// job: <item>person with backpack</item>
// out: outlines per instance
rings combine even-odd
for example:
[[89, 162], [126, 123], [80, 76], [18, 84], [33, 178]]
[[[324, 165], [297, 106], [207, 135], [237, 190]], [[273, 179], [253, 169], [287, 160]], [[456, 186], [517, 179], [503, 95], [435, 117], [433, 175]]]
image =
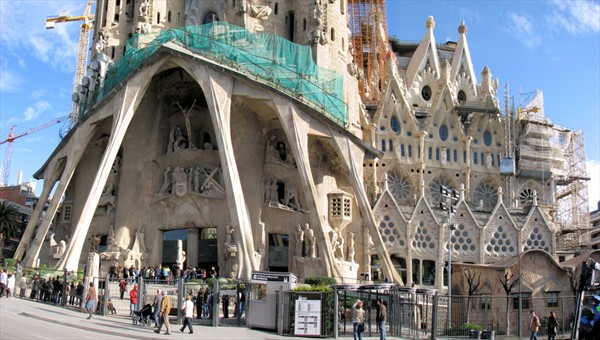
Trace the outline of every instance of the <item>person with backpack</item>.
[[537, 332], [538, 332], [540, 326], [540, 322], [539, 318], [535, 315], [535, 311], [531, 309], [530, 314], [530, 318], [528, 328], [529, 333], [530, 331], [530, 340], [538, 340]]
[[548, 319], [548, 327], [547, 332], [548, 336], [548, 340], [555, 340], [555, 338], [558, 332], [558, 328], [559, 324], [556, 318], [556, 313], [552, 310]]

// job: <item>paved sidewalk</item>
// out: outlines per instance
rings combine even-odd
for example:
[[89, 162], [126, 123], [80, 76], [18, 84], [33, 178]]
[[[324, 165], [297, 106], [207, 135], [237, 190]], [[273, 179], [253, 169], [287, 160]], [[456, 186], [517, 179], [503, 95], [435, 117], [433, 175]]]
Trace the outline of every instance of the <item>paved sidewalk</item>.
[[[144, 327], [132, 324], [130, 317], [120, 316], [105, 317], [101, 316], [95, 316], [91, 319], [87, 320], [87, 314], [72, 308], [64, 308], [50, 304], [15, 298], [10, 299], [0, 298], [0, 314], [12, 313], [24, 318], [28, 318], [63, 326], [66, 333], [69, 327], [117, 337], [140, 339], [232, 339], [266, 340], [285, 339], [290, 340], [311, 338], [280, 336], [273, 332], [252, 329], [244, 327], [215, 327], [194, 325], [194, 334], [183, 333], [179, 331], [180, 326], [171, 323], [171, 336], [164, 335], [164, 326], [161, 334], [155, 334], [153, 325]], [[363, 336], [363, 339], [378, 339], [378, 336], [374, 337]], [[400, 339], [396, 337], [388, 337], [388, 339]], [[346, 337], [343, 339], [350, 339], [353, 337]], [[97, 339], [102, 339], [101, 334]]]

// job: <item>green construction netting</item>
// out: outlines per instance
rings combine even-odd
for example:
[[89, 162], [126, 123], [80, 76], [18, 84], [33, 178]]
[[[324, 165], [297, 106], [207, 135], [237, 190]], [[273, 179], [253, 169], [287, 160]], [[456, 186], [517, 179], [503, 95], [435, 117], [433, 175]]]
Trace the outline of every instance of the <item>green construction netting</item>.
[[297, 45], [277, 35], [252, 33], [240, 27], [224, 22], [214, 22], [199, 26], [189, 26], [161, 31], [152, 41], [139, 48], [140, 38], [145, 36], [135, 35], [127, 41], [125, 56], [108, 67], [105, 79], [93, 98], [81, 105], [80, 116], [86, 115], [90, 104], [98, 102], [107, 94], [124, 80], [163, 45], [169, 42], [174, 43], [202, 56], [235, 69], [239, 72], [252, 75], [260, 81], [288, 94], [321, 112], [341, 126], [345, 126], [347, 119], [346, 105], [343, 99], [343, 77], [333, 71], [318, 67], [313, 60], [311, 46]]

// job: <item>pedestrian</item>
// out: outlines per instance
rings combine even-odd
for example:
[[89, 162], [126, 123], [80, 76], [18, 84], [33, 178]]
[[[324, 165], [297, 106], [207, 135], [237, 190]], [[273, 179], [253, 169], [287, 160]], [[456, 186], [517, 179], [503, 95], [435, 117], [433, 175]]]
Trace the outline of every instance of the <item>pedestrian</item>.
[[115, 314], [117, 313], [116, 308], [115, 308], [111, 298], [109, 298], [107, 302], [107, 309], [111, 314]]
[[6, 296], [12, 298], [15, 288], [15, 275], [11, 273], [9, 273], [7, 277], [7, 281], [6, 288], [7, 291]]
[[239, 306], [238, 313], [237, 315], [241, 318], [243, 317], [245, 309], [245, 293], [243, 289], [240, 289], [238, 296]]
[[153, 306], [154, 310], [153, 315], [155, 324], [155, 328], [159, 328], [160, 318], [160, 314], [162, 298], [161, 290], [157, 288], [157, 293], [155, 297], [154, 296]]
[[27, 280], [26, 276], [22, 276], [20, 280], [19, 285], [20, 291], [20, 295], [19, 293], [20, 298], [25, 298], [25, 295], [27, 287]]
[[554, 311], [551, 311], [548, 320], [548, 328], [547, 332], [548, 336], [548, 340], [555, 340], [556, 334], [557, 336], [558, 328], [559, 324], [556, 318], [556, 315]]
[[127, 283], [125, 279], [122, 279], [119, 284], [120, 294], [120, 300], [123, 300], [124, 298], [124, 294], [127, 290]]
[[69, 295], [69, 305], [74, 305], [75, 303], [75, 299], [77, 294], [76, 290], [77, 288], [77, 284], [76, 286], [75, 282], [71, 282], [70, 286]]
[[377, 323], [380, 336], [380, 340], [385, 340], [386, 338], [386, 329], [387, 313], [387, 309], [382, 299], [378, 297], [377, 302], [377, 308], [376, 321]]
[[85, 308], [89, 315], [87, 319], [91, 319], [95, 308], [96, 295], [96, 291], [94, 287], [94, 283], [90, 282], [88, 293], [85, 300]]
[[30, 295], [30, 299], [34, 300], [38, 298], [39, 283], [40, 283], [38, 274], [37, 276], [36, 274], [32, 283], [32, 287]]
[[361, 300], [357, 300], [352, 307], [352, 312], [353, 330], [354, 340], [362, 340], [362, 333], [364, 330], [364, 311], [362, 308], [363, 304]]
[[222, 305], [223, 317], [225, 318], [229, 318], [229, 295], [223, 295], [222, 300], [221, 298]]
[[132, 313], [137, 310], [138, 290], [138, 288], [137, 283], [130, 292], [129, 294], [130, 298], [130, 316], [134, 314]]
[[154, 330], [155, 333], [160, 333], [163, 324], [165, 324], [166, 328], [166, 335], [170, 335], [169, 312], [170, 314], [171, 306], [171, 302], [170, 298], [166, 295], [166, 291], [162, 290], [162, 296], [161, 309], [160, 311], [162, 315], [161, 321], [157, 330]]
[[5, 295], [4, 294], [6, 289], [7, 282], [7, 278], [8, 278], [6, 271], [5, 273], [4, 270], [0, 269], [0, 298]]
[[81, 307], [83, 299], [84, 288], [83, 283], [82, 281], [79, 281], [77, 286], [76, 289], [76, 305], [80, 307]]
[[535, 315], [535, 311], [534, 310], [530, 310], [530, 318], [528, 328], [528, 332], [530, 332], [530, 340], [538, 340], [537, 333], [539, 329], [540, 325], [540, 323], [539, 318]]
[[189, 334], [193, 334], [193, 331], [192, 322], [194, 306], [192, 301], [192, 296], [188, 295], [182, 309], [185, 318], [183, 322], [183, 327], [179, 331], [184, 332], [185, 328], [188, 327], [189, 329]]

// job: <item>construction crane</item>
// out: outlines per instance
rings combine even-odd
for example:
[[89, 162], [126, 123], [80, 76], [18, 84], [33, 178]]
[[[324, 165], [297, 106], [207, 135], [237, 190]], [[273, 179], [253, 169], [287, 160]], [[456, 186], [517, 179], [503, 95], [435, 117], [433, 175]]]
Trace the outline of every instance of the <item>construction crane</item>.
[[2, 170], [2, 176], [0, 177], [3, 185], [8, 185], [8, 179], [9, 181], [11, 163], [12, 151], [12, 147], [14, 140], [39, 131], [51, 126], [57, 124], [66, 120], [71, 116], [67, 115], [55, 119], [21, 133], [16, 135], [13, 134], [15, 126], [14, 124], [9, 131], [8, 138], [5, 140], [0, 142], [0, 145], [7, 143], [5, 154], [4, 162]]
[[[91, 13], [91, 7], [94, 0], [88, 0], [84, 13], [80, 16], [70, 16], [64, 11], [59, 15], [46, 18], [46, 29], [53, 29], [56, 27], [56, 23], [60, 23], [78, 21], [84, 21], [81, 25], [80, 32], [76, 65], [76, 70], [75, 74], [73, 92], [77, 92], [77, 86], [81, 83], [82, 79], [86, 72], [91, 31], [93, 30], [93, 16]], [[69, 120], [69, 129], [73, 127], [78, 121], [78, 112], [79, 104], [74, 102], [73, 102]]]

